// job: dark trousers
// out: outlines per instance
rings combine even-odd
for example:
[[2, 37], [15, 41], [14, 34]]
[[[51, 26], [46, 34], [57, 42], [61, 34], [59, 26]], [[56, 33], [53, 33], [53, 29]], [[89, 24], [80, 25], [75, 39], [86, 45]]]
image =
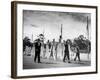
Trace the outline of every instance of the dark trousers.
[[40, 61], [40, 52], [38, 51], [36, 51], [35, 54], [34, 62], [36, 62], [36, 59], [38, 59], [38, 64]]
[[74, 60], [75, 60], [75, 62], [77, 57], [80, 62], [80, 53], [78, 53], [80, 52], [76, 53], [76, 56]]
[[63, 60], [65, 63], [66, 56], [69, 62], [70, 59], [69, 56], [69, 52], [65, 52]]

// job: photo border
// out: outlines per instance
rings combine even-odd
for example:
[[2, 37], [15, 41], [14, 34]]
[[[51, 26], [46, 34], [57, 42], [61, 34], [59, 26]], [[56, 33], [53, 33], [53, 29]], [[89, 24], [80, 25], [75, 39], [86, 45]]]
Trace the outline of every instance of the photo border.
[[[33, 78], [38, 77], [46, 77], [55, 76], [59, 76], [74, 75], [89, 74], [93, 74], [98, 72], [98, 66], [97, 68], [98, 64], [97, 66], [98, 60], [98, 53], [97, 55], [98, 47], [98, 31], [97, 33], [98, 29], [98, 24], [97, 26], [98, 22], [98, 16], [97, 18], [98, 14], [98, 7], [96, 6], [80, 5], [66, 4], [51, 3], [47, 3], [37, 2], [32, 2], [18, 1], [12, 1], [11, 4], [11, 77], [13, 78], [17, 78], [15, 79], [20, 78], [30, 78], [35, 77]], [[50, 6], [48, 5], [52, 6], [67, 7], [75, 7], [79, 8], [77, 7], [82, 8], [91, 8], [96, 9], [96, 71], [92, 72], [86, 72], [74, 73], [70, 73], [56, 74], [43, 75], [39, 75], [27, 76], [17, 76], [17, 4], [23, 4], [34, 5], [32, 4], [37, 5], [45, 5]]]

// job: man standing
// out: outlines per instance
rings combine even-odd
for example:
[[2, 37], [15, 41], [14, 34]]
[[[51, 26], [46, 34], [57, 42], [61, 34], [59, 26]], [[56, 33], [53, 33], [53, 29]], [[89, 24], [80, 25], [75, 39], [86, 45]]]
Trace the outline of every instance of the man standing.
[[37, 39], [36, 43], [35, 44], [35, 56], [34, 61], [35, 63], [37, 58], [38, 59], [38, 63], [42, 63], [40, 61], [40, 57], [41, 45], [40, 39]]
[[63, 60], [64, 63], [67, 56], [68, 62], [69, 63], [70, 63], [69, 52], [68, 45], [68, 41], [66, 41], [65, 46], [65, 52]]
[[74, 61], [76, 61], [77, 56], [79, 61], [80, 61], [80, 55], [79, 48], [80, 47], [76, 46], [76, 55]]

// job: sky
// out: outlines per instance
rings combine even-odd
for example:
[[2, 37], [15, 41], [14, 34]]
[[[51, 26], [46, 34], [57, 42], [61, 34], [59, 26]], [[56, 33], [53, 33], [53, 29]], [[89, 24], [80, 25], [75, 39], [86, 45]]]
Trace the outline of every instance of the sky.
[[[35, 40], [39, 34], [44, 33], [45, 39], [45, 41], [50, 40], [51, 42], [54, 38], [57, 42], [59, 40], [59, 36], [61, 33], [61, 24], [62, 26], [62, 34], [63, 40], [72, 39], [73, 39], [79, 36], [80, 35], [85, 35], [83, 36], [87, 37], [87, 29], [86, 31], [87, 25], [87, 17], [88, 15], [88, 19], [89, 31], [91, 28], [91, 14], [89, 13], [83, 13], [67, 12], [62, 12], [46, 11], [41, 11], [27, 10], [23, 10], [23, 33], [24, 37], [27, 36], [31, 39], [32, 39], [32, 34], [33, 36], [33, 40]], [[89, 32], [90, 34], [90, 31]]]

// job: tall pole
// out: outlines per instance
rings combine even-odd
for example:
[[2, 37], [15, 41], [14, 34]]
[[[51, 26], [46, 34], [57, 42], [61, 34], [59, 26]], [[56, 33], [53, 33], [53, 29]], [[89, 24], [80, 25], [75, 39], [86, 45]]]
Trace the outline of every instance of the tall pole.
[[61, 43], [62, 41], [62, 23], [61, 25], [60, 33], [59, 40]]
[[44, 43], [44, 39], [45, 29], [43, 25], [43, 27], [43, 45]]
[[[87, 24], [86, 28], [87, 32], [87, 38], [89, 41], [89, 31], [88, 20], [88, 15], [87, 18]], [[89, 59], [89, 52], [88, 54], [88, 61]], [[89, 44], [88, 46], [88, 51], [89, 49]]]
[[63, 25], [61, 23], [61, 40], [62, 38], [62, 27]]
[[[61, 43], [62, 41], [62, 27], [63, 25], [61, 23]], [[62, 57], [63, 55], [63, 44], [62, 46]]]
[[32, 43], [33, 41], [33, 33], [32, 35]]
[[87, 18], [87, 28], [86, 26], [87, 32], [87, 37], [89, 40], [89, 31], [88, 20], [88, 15]]

